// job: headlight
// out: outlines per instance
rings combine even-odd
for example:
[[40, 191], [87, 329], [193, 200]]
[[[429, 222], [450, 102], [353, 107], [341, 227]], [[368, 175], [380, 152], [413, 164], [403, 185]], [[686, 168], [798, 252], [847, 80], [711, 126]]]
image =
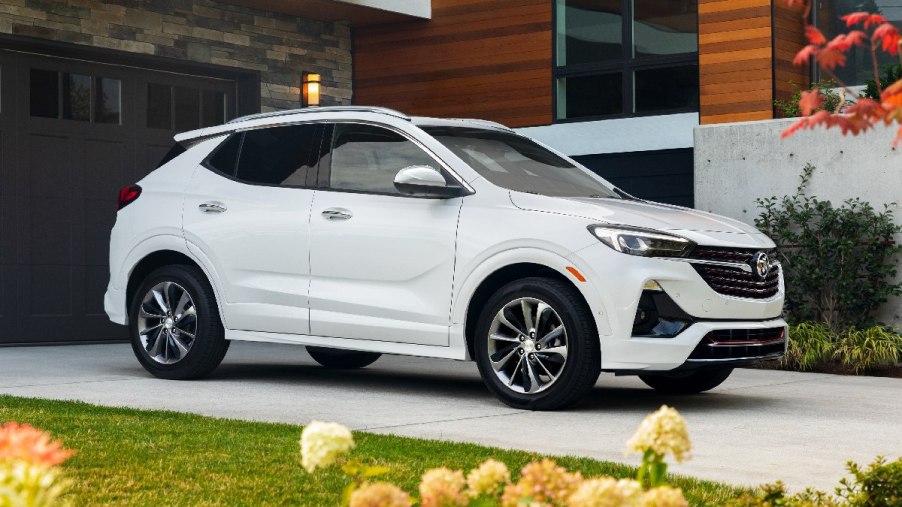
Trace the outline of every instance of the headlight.
[[695, 246], [694, 242], [681, 237], [657, 231], [637, 228], [593, 225], [588, 227], [589, 231], [606, 245], [619, 252], [634, 255], [650, 257], [682, 257], [688, 254]]

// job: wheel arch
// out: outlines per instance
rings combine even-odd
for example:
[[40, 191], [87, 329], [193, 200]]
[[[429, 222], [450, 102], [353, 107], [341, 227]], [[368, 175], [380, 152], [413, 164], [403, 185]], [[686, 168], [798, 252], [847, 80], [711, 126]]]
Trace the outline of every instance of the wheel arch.
[[184, 253], [173, 250], [158, 250], [148, 254], [138, 261], [132, 268], [129, 274], [126, 287], [126, 312], [130, 308], [135, 293], [143, 280], [154, 270], [164, 266], [173, 265], [185, 265], [195, 267], [202, 271], [206, 275], [205, 270], [194, 260]]
[[465, 343], [470, 358], [474, 358], [475, 329], [482, 309], [490, 297], [499, 289], [508, 283], [520, 279], [530, 277], [543, 277], [555, 280], [574, 288], [592, 312], [594, 319], [593, 325], [598, 332], [606, 328], [606, 320], [603, 313], [598, 310], [599, 303], [590, 301], [586, 294], [586, 289], [580, 287], [569, 277], [560, 271], [545, 264], [528, 261], [520, 261], [511, 263], [498, 267], [482, 280], [468, 298], [463, 317], [463, 327]]

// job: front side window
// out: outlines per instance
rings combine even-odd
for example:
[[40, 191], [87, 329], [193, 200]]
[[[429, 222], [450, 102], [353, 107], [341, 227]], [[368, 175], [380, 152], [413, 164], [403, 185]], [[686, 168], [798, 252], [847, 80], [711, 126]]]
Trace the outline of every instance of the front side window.
[[316, 174], [321, 156], [321, 148], [324, 126], [320, 124], [306, 124], [258, 129], [245, 132], [238, 154], [238, 160], [235, 177], [242, 181], [256, 184], [301, 187], [312, 185], [316, 178]]
[[698, 0], [677, 0], [665, 2], [654, 0], [556, 0], [555, 25], [555, 60], [556, 116], [558, 120], [677, 112], [698, 110], [699, 77], [698, 72]]
[[381, 127], [357, 124], [335, 124], [331, 154], [330, 188], [364, 192], [395, 194], [399, 193], [394, 185], [394, 178], [400, 170], [410, 166], [423, 165], [439, 169], [435, 160], [414, 143], [400, 134]]
[[[837, 35], [850, 32], [841, 17], [854, 12], [866, 11], [883, 15], [897, 28], [902, 29], [902, 4], [897, 0], [815, 0], [814, 23], [824, 34], [829, 41]], [[845, 65], [837, 67], [834, 71], [835, 75], [844, 84], [850, 86], [865, 85], [868, 80], [874, 80], [873, 66], [869, 46], [855, 46], [846, 53], [847, 61]], [[899, 63], [898, 58], [878, 50], [878, 67], [890, 66]], [[815, 68], [815, 72], [821, 74], [816, 76], [816, 80], [829, 79], [819, 68]]]
[[455, 127], [425, 127], [424, 130], [444, 145], [492, 184], [511, 190], [555, 197], [619, 198], [614, 190], [584, 168], [578, 167], [529, 139], [514, 134], [483, 129]]

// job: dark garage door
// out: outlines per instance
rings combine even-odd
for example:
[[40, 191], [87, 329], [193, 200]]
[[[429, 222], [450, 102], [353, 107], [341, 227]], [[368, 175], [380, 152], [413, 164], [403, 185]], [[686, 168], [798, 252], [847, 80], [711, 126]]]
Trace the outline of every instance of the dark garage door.
[[109, 278], [108, 255], [109, 233], [114, 221], [117, 190], [144, 177], [171, 147], [173, 133], [223, 122], [235, 114], [235, 81], [0, 50], [0, 343], [24, 343], [113, 340], [126, 338], [125, 328], [111, 324], [103, 311], [103, 296]]
[[578, 161], [598, 174], [627, 192], [642, 199], [688, 207], [694, 207], [694, 165], [693, 148], [653, 151], [581, 156], [573, 157]]

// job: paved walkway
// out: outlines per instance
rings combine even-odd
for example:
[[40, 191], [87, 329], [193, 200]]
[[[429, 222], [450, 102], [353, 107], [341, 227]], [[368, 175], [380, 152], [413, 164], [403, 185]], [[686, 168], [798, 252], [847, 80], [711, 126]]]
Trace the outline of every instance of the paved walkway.
[[484, 388], [472, 363], [385, 356], [368, 368], [355, 371], [328, 371], [314, 364], [302, 347], [235, 342], [222, 366], [207, 380], [187, 382], [166, 381], [153, 378], [140, 367], [125, 344], [0, 348], [0, 393], [29, 397], [80, 400], [101, 405], [173, 410], [222, 417], [303, 424], [313, 419], [341, 422], [356, 430], [475, 443], [562, 455], [577, 455], [636, 464], [639, 457], [624, 457], [624, 444], [644, 416], [665, 403], [676, 406], [687, 419], [694, 446], [692, 461], [672, 467], [673, 472], [745, 485], [754, 485], [781, 479], [795, 490], [809, 485], [831, 490], [844, 475], [845, 460], [869, 462], [879, 453], [894, 458], [902, 454], [902, 380], [738, 369], [726, 383], [707, 394], [685, 398], [656, 394], [635, 378], [603, 374], [593, 392], [579, 406], [558, 413], [515, 411], [495, 400]]

